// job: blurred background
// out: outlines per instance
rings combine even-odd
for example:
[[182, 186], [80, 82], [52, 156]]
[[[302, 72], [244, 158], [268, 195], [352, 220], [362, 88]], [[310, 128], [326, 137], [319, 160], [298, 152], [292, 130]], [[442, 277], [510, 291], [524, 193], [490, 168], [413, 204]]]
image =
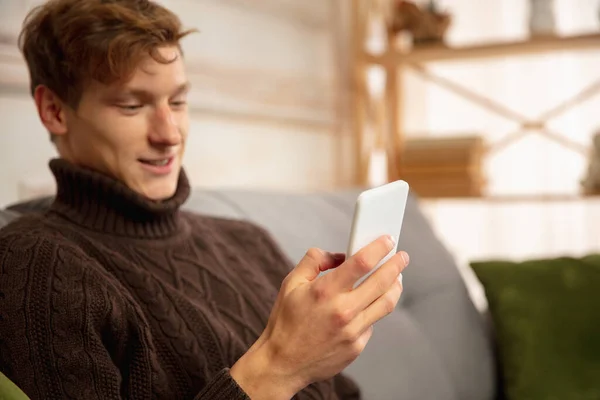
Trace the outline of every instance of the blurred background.
[[[600, 139], [594, 148], [594, 137], [600, 129], [600, 2], [596, 0], [455, 0], [426, 1], [368, 0], [161, 0], [189, 26], [201, 31], [185, 39], [184, 45], [193, 90], [190, 100], [192, 123], [185, 165], [194, 187], [230, 187], [299, 192], [329, 191], [358, 186], [373, 186], [398, 178], [410, 182], [436, 232], [463, 266], [470, 260], [496, 257], [518, 259], [592, 253], [600, 249], [600, 155]], [[27, 89], [28, 75], [15, 41], [24, 15], [38, 0], [0, 0], [0, 169], [0, 206], [54, 191], [47, 161], [56, 154], [38, 119]]]

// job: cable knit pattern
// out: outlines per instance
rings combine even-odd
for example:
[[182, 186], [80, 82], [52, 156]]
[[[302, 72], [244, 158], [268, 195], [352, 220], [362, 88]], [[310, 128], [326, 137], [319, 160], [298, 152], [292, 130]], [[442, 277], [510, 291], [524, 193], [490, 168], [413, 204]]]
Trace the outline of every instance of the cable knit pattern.
[[[185, 173], [181, 173], [176, 194], [164, 202], [152, 202], [136, 194], [120, 183], [98, 173], [71, 165], [63, 160], [52, 160], [50, 166], [56, 178], [58, 190], [55, 202], [45, 215], [25, 215], [0, 231], [0, 370], [33, 399], [192, 399], [233, 400], [249, 399], [229, 374], [229, 370], [263, 331], [282, 280], [290, 270], [290, 263], [265, 230], [247, 222], [194, 215], [179, 210], [191, 191]], [[294, 399], [359, 399], [359, 390], [346, 377], [339, 375], [333, 380], [315, 383], [296, 395]]]

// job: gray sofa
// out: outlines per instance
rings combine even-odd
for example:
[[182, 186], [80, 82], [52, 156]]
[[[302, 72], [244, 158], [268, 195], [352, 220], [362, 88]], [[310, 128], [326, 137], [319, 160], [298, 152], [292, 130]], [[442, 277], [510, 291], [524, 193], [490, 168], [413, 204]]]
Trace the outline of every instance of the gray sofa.
[[[404, 293], [396, 311], [375, 326], [373, 337], [364, 352], [346, 371], [360, 386], [366, 400], [492, 400], [498, 398], [498, 387], [495, 370], [493, 340], [484, 316], [478, 312], [470, 298], [463, 280], [451, 256], [437, 238], [419, 208], [418, 200], [411, 195], [406, 211], [399, 247], [411, 255], [411, 264], [404, 274]], [[315, 246], [331, 251], [345, 251], [354, 204], [358, 190], [329, 193], [298, 194], [236, 190], [195, 190], [184, 207], [197, 212], [232, 218], [247, 219], [266, 227], [295, 264], [309, 247]], [[0, 210], [0, 226], [26, 212], [47, 206], [49, 198]]]

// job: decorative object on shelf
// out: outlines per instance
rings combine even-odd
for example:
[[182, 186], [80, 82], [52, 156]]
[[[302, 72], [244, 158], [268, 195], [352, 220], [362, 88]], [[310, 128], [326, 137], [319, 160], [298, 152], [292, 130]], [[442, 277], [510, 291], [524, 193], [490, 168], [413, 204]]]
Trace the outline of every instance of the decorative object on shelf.
[[600, 194], [600, 133], [596, 133], [593, 138], [592, 145], [590, 150], [589, 163], [586, 176], [581, 183], [583, 187], [583, 192], [586, 194]]
[[445, 35], [451, 23], [451, 16], [447, 13], [440, 12], [434, 0], [430, 0], [427, 8], [419, 8], [414, 2], [405, 0], [396, 0], [392, 6], [392, 12], [389, 27], [390, 32], [393, 36], [403, 32], [408, 32], [412, 37], [413, 45], [436, 44], [443, 44]]
[[530, 0], [529, 28], [531, 37], [536, 37], [555, 36], [555, 17], [553, 8], [554, 6], [554, 0]]
[[485, 151], [485, 147], [481, 135], [442, 137], [431, 137], [406, 139], [399, 161], [400, 177], [409, 183], [413, 191], [422, 197], [478, 197], [483, 196], [486, 182], [482, 170], [482, 161]]

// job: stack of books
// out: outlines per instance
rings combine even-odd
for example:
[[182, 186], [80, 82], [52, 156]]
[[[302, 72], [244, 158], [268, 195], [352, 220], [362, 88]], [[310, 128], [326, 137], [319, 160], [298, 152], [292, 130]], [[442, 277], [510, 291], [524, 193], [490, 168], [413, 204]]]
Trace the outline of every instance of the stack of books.
[[474, 136], [448, 137], [417, 138], [406, 139], [403, 150], [400, 155], [399, 166], [400, 177], [409, 183], [411, 190], [421, 197], [477, 197], [483, 195], [486, 181], [482, 169], [485, 146], [480, 135]]

